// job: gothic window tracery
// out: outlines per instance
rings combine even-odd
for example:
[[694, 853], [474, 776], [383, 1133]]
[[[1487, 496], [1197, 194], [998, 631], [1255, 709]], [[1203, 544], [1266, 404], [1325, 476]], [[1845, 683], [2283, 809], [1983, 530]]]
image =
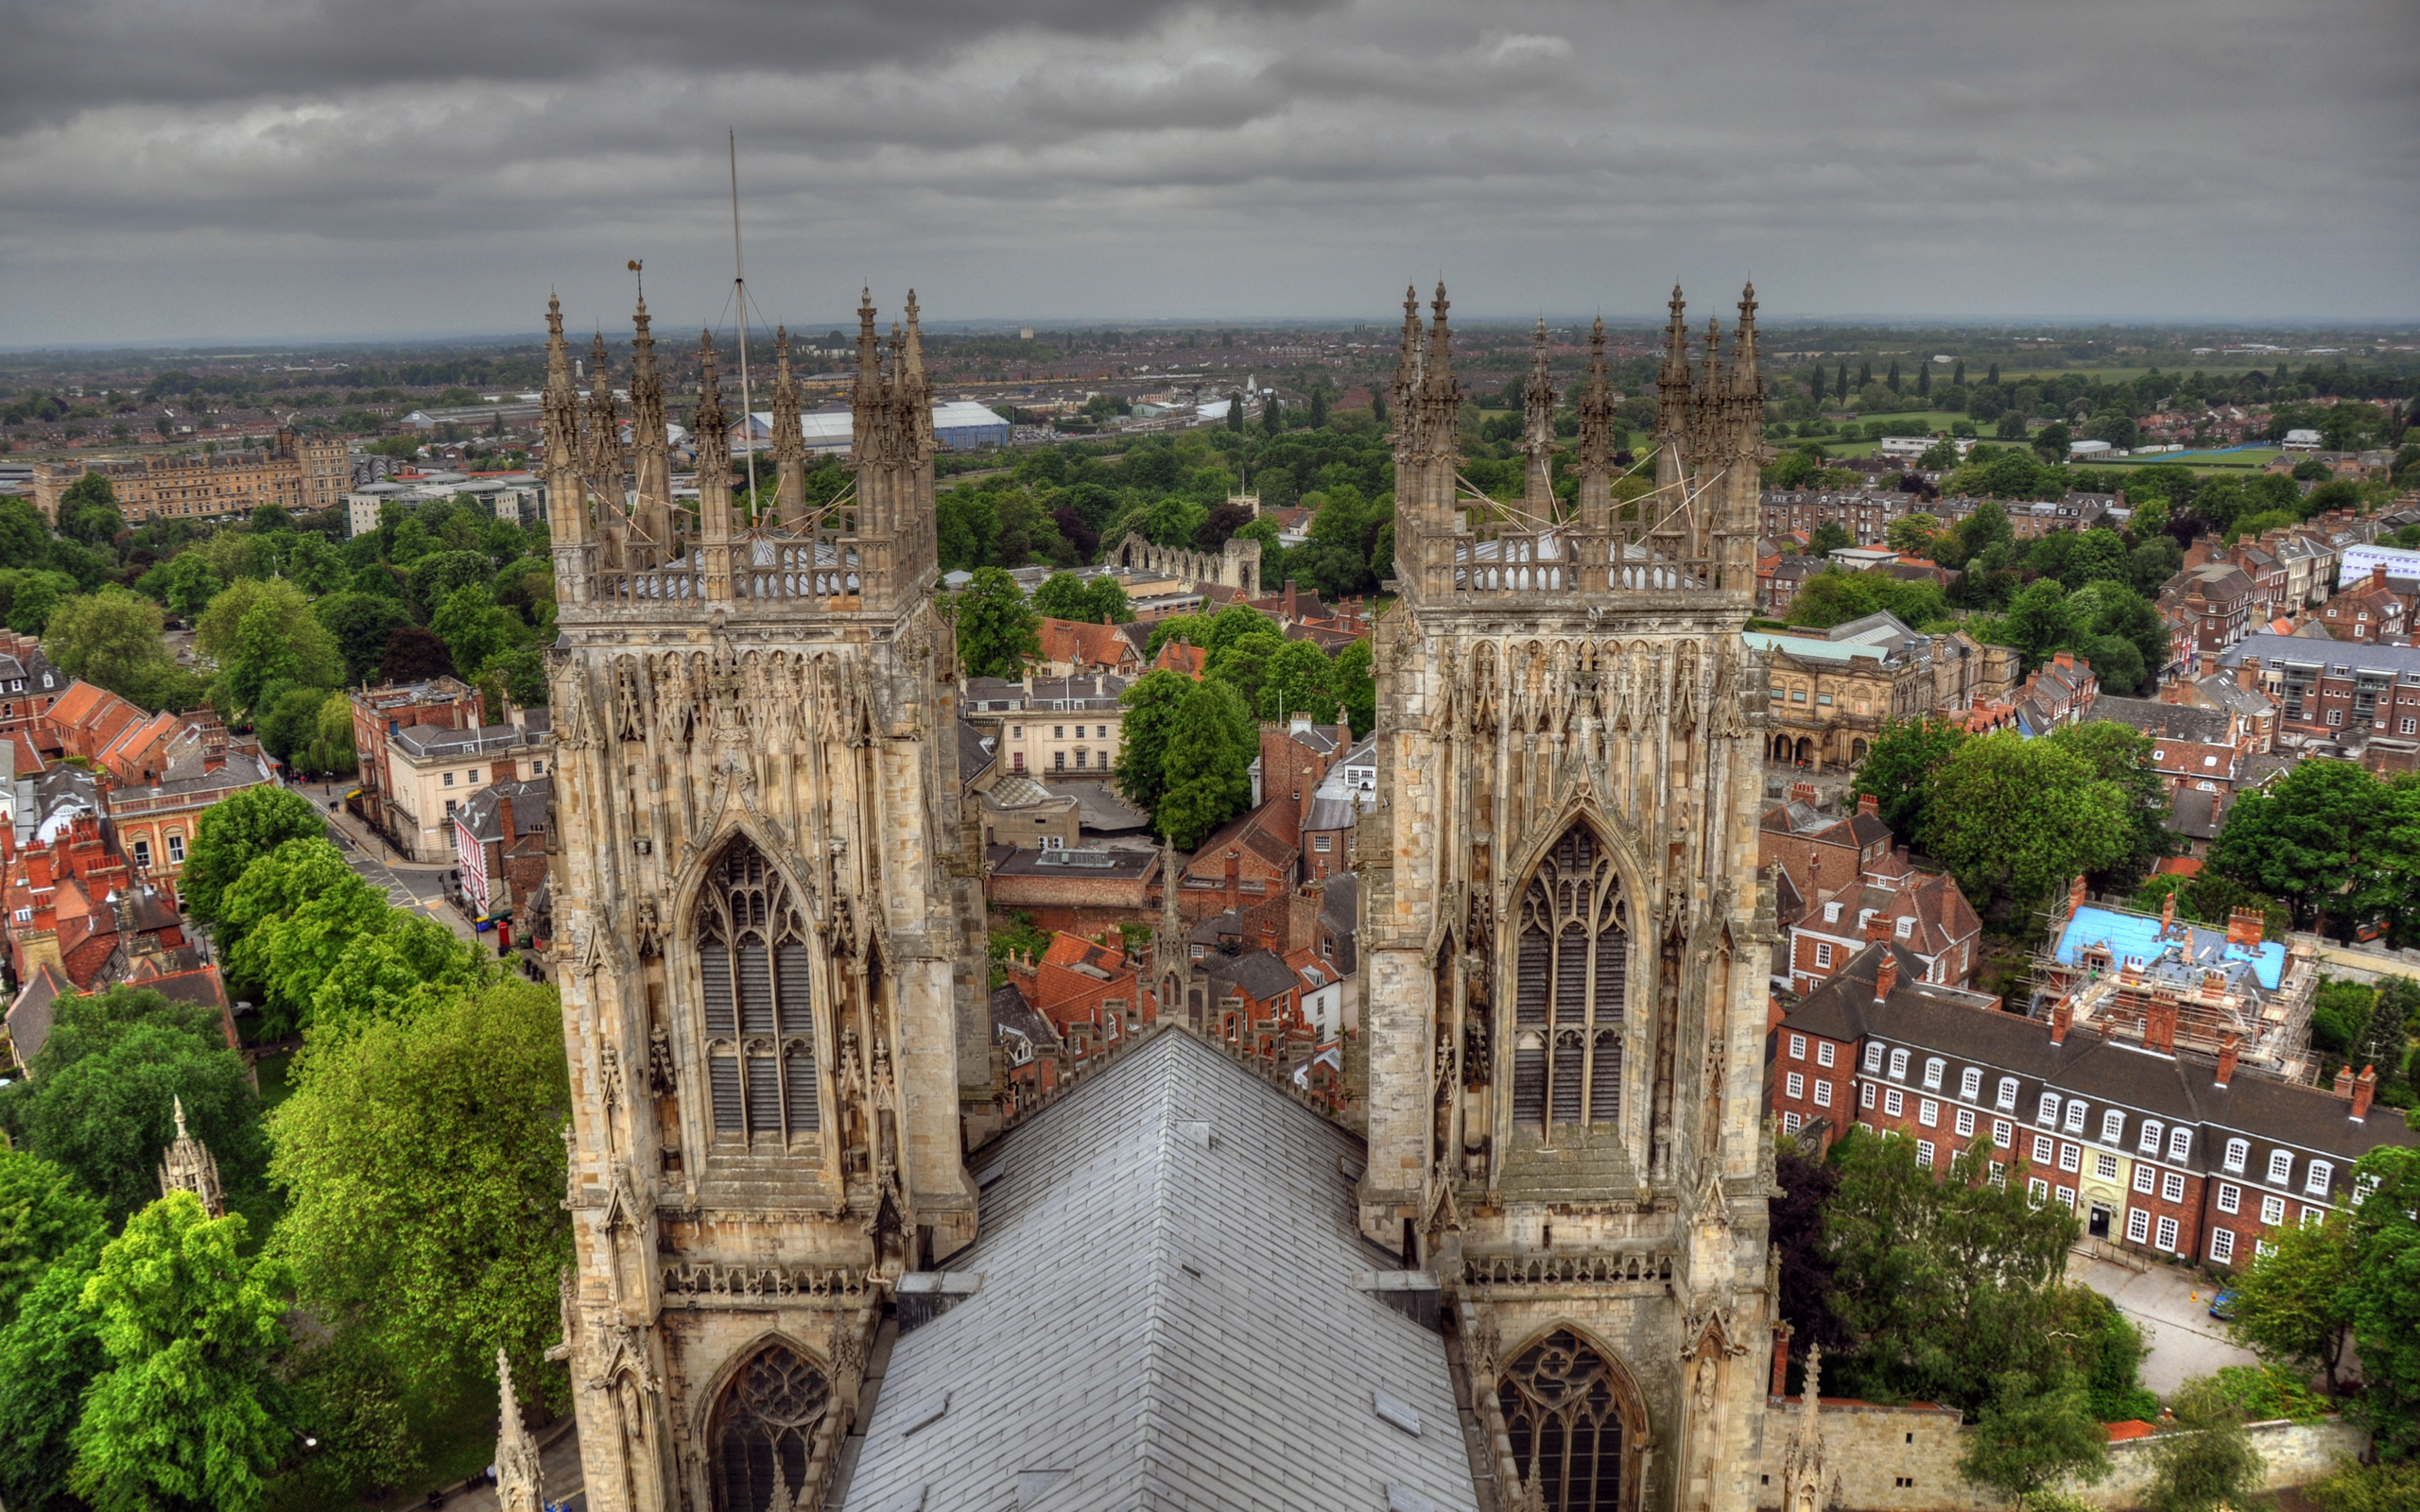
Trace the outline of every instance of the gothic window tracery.
[[820, 1129], [811, 967], [806, 920], [786, 885], [755, 847], [743, 837], [734, 839], [717, 860], [700, 895], [695, 922], [712, 1119], [717, 1138], [778, 1139]]
[[1625, 1421], [1619, 1386], [1609, 1364], [1570, 1331], [1558, 1329], [1530, 1347], [1505, 1367], [1497, 1388], [1498, 1402], [1516, 1465], [1526, 1485], [1534, 1485], [1544, 1512], [1621, 1512]]
[[815, 1436], [829, 1407], [832, 1391], [827, 1378], [814, 1364], [783, 1345], [773, 1343], [750, 1359], [733, 1378], [714, 1414], [708, 1435], [714, 1512], [765, 1512], [775, 1497], [776, 1479], [793, 1497], [804, 1487]]
[[1576, 822], [1550, 849], [1523, 892], [1516, 928], [1513, 1044], [1513, 1115], [1515, 1123], [1544, 1132], [1546, 1125], [1611, 1123], [1619, 1119], [1628, 943], [1624, 902], [1609, 851], [1590, 828]]

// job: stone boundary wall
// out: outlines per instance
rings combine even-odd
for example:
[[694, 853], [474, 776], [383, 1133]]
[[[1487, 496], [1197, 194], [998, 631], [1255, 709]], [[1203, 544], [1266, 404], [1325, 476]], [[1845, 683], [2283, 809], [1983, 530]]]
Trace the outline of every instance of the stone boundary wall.
[[[1840, 1493], [1828, 1512], [1996, 1512], [2009, 1505], [1994, 1493], [1967, 1486], [1955, 1470], [1966, 1435], [1956, 1410], [1922, 1403], [1892, 1406], [1826, 1398], [1820, 1406], [1826, 1461], [1840, 1474]], [[2251, 1424], [2254, 1444], [2268, 1463], [2264, 1490], [2305, 1485], [2329, 1474], [2341, 1460], [2360, 1458], [2368, 1447], [2367, 1434], [2351, 1424], [2332, 1419], [2308, 1425], [2281, 1420]], [[2112, 1444], [2110, 1474], [2097, 1486], [2076, 1488], [2083, 1502], [2115, 1511], [2135, 1505], [2152, 1475], [2152, 1437]], [[1782, 1465], [1801, 1413], [1796, 1398], [1770, 1398], [1762, 1456], [1759, 1507], [1781, 1506]]]

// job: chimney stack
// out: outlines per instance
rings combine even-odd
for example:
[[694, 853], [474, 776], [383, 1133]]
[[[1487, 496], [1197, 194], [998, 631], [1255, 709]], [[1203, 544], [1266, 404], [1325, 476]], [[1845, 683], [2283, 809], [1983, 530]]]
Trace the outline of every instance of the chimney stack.
[[1896, 987], [1899, 968], [1895, 954], [1889, 946], [1885, 944], [1881, 959], [1877, 966], [1875, 986], [1875, 1003], [1885, 1004]]
[[2163, 899], [2159, 937], [2165, 940], [2174, 932], [2176, 919], [2176, 893], [2170, 890]]
[[2230, 1030], [2222, 1039], [2217, 1068], [2214, 1085], [2218, 1088], [2225, 1088], [2230, 1082], [2238, 1065], [2239, 1037]]
[[1232, 849], [1226, 853], [1224, 868], [1224, 882], [1227, 910], [1236, 915], [1237, 926], [1240, 930], [1240, 911], [1239, 851]]
[[2356, 1075], [2348, 1064], [2339, 1068], [2333, 1082], [2332, 1091], [2337, 1097], [2344, 1099], [2352, 1098]]
[[2068, 907], [2071, 914], [2084, 905], [2088, 898], [2087, 879], [2080, 873], [2071, 883], [2068, 898]]
[[2231, 947], [2238, 946], [2256, 952], [2262, 943], [2265, 925], [2265, 916], [2259, 909], [2230, 909], [2227, 933], [2227, 944]]
[[1785, 1396], [1789, 1339], [1792, 1326], [1786, 1321], [1774, 1324], [1771, 1395], [1777, 1400]]
[[2144, 1025], [2144, 1048], [2165, 1055], [2173, 1055], [2179, 1014], [2179, 1005], [2173, 995], [2164, 989], [2155, 992], [2146, 1011]]
[[2258, 670], [2256, 659], [2248, 658], [2236, 668], [2237, 682], [2239, 690], [2246, 692], [2256, 691]]
[[2365, 1067], [2361, 1074], [2356, 1079], [2353, 1087], [2351, 1118], [2356, 1121], [2365, 1121], [2375, 1094], [2377, 1076], [2374, 1065]]
[[2062, 997], [2054, 1006], [2051, 1020], [2050, 1041], [2054, 1046], [2063, 1044], [2072, 1022], [2072, 1005], [2069, 998]]
[[1859, 794], [1858, 812], [1861, 815], [1878, 817], [1878, 798], [1872, 794]]

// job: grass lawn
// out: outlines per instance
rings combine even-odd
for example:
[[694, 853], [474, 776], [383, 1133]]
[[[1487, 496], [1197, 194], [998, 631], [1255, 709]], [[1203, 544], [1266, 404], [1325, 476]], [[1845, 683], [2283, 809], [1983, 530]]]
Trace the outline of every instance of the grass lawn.
[[290, 1073], [295, 1053], [288, 1051], [262, 1057], [254, 1066], [259, 1086], [262, 1112], [264, 1117], [293, 1094]]

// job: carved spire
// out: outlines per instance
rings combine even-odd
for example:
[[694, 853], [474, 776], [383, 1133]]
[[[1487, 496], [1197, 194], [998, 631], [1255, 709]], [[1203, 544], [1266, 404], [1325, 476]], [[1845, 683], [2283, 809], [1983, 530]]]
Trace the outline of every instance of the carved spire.
[[1670, 489], [1680, 482], [1685, 469], [1681, 451], [1688, 439], [1692, 389], [1685, 301], [1681, 287], [1676, 284], [1669, 303], [1665, 354], [1657, 377], [1657, 414], [1654, 439], [1656, 450], [1656, 481], [1659, 489]]
[[1736, 396], [1753, 397], [1761, 403], [1764, 387], [1758, 369], [1754, 318], [1758, 305], [1752, 282], [1744, 285], [1738, 307], [1738, 322], [1736, 330], [1732, 369], [1732, 389]]
[[1404, 304], [1404, 319], [1398, 361], [1392, 382], [1395, 435], [1399, 440], [1408, 435], [1407, 404], [1422, 377], [1422, 323], [1419, 318], [1416, 286], [1408, 284]]
[[1426, 385], [1432, 391], [1453, 383], [1451, 368], [1450, 333], [1447, 313], [1450, 307], [1444, 284], [1441, 278], [1432, 301], [1433, 319], [1424, 377]]
[[657, 367], [648, 314], [643, 295], [638, 298], [634, 317], [633, 357], [631, 385], [633, 474], [639, 530], [656, 548], [669, 547], [672, 516], [670, 466], [663, 381]]
[[1579, 425], [1574, 453], [1574, 471], [1579, 480], [1578, 515], [1583, 529], [1603, 529], [1611, 523], [1611, 484], [1615, 467], [1615, 405], [1605, 371], [1603, 322], [1600, 316], [1592, 328], [1589, 369], [1577, 404]]
[[175, 1137], [164, 1155], [159, 1173], [163, 1196], [181, 1190], [194, 1194], [212, 1219], [225, 1217], [225, 1206], [216, 1160], [205, 1144], [188, 1135], [181, 1097], [172, 1099]]
[[499, 1435], [494, 1459], [497, 1500], [501, 1512], [544, 1512], [542, 1459], [536, 1445], [526, 1430], [512, 1385], [509, 1359], [501, 1346], [497, 1351], [500, 1400]]
[[881, 387], [880, 339], [874, 325], [875, 310], [871, 301], [870, 285], [861, 288], [861, 302], [859, 307], [860, 328], [857, 340], [858, 369], [856, 382], [856, 391], [861, 398], [871, 400]]
[[1525, 508], [1540, 521], [1551, 516], [1554, 502], [1551, 470], [1555, 440], [1554, 415], [1558, 394], [1551, 381], [1546, 326], [1542, 315], [1534, 327], [1531, 372], [1524, 390]]
[[1709, 317], [1707, 322], [1703, 369], [1703, 397], [1709, 402], [1718, 395], [1722, 369], [1720, 362], [1719, 318]]
[[791, 365], [789, 345], [785, 325], [776, 327], [776, 376], [771, 395], [769, 420], [776, 477], [778, 520], [785, 527], [800, 528], [807, 512], [804, 493], [805, 460], [799, 395]]
[[1820, 1343], [1809, 1342], [1804, 1368], [1804, 1399], [1802, 1416], [1811, 1430], [1818, 1418], [1822, 1351]]
[[622, 489], [623, 455], [619, 433], [619, 416], [610, 379], [608, 352], [600, 331], [594, 335], [590, 356], [592, 386], [587, 406], [584, 468], [592, 486], [603, 496], [619, 504]]
[[[580, 475], [578, 398], [571, 369], [559, 299], [550, 294], [546, 315], [548, 370], [542, 408], [549, 524], [552, 542], [558, 547], [579, 547], [587, 541], [587, 507]], [[575, 597], [579, 583], [559, 583], [559, 594], [567, 600]]]
[[893, 376], [894, 397], [900, 407], [903, 428], [912, 449], [911, 461], [929, 455], [935, 445], [931, 422], [930, 385], [923, 364], [918, 304], [914, 288], [906, 291], [904, 337], [899, 346]]
[[719, 394], [718, 358], [709, 331], [701, 331], [700, 355], [700, 393], [692, 420], [697, 454], [700, 539], [710, 544], [728, 542], [732, 529], [729, 423]]

